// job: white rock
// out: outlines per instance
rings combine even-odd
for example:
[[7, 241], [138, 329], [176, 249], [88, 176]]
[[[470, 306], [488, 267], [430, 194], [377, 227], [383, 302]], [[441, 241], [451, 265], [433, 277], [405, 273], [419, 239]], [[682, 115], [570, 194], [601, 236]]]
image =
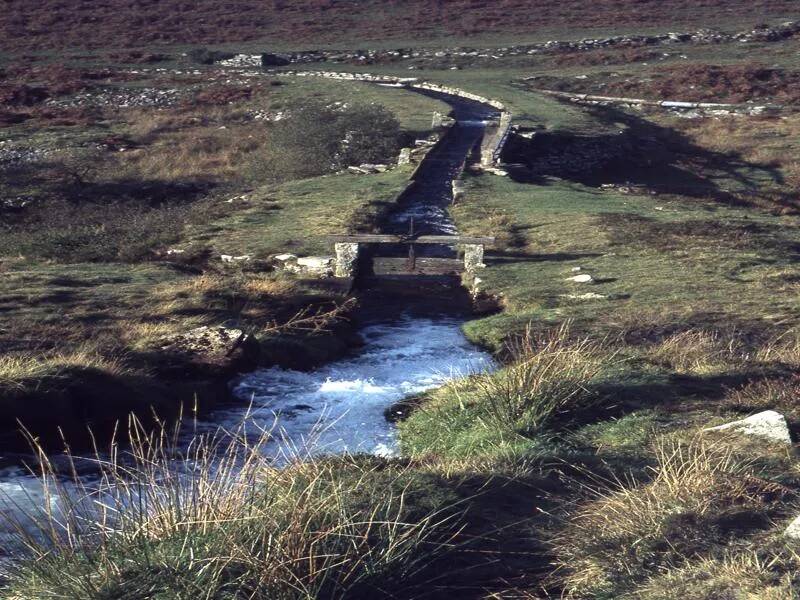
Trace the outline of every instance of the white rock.
[[280, 254], [275, 256], [274, 259], [281, 262], [286, 262], [295, 261], [299, 258], [296, 255], [288, 253], [283, 253], [285, 254]]
[[252, 256], [250, 255], [246, 255], [236, 256], [223, 254], [219, 256], [221, 260], [226, 263], [231, 263], [243, 261], [247, 261], [251, 260]]
[[588, 274], [581, 274], [577, 275], [567, 278], [566, 282], [567, 281], [578, 283], [589, 283], [594, 281], [593, 277]]
[[580, 272], [582, 269], [582, 267], [578, 266], [576, 267], [574, 267], [570, 270], [573, 272]]
[[580, 300], [601, 299], [607, 298], [606, 296], [592, 292], [581, 294], [567, 294], [563, 296], [570, 299]]
[[752, 435], [768, 439], [771, 441], [780, 443], [791, 444], [792, 442], [789, 430], [786, 420], [782, 414], [772, 410], [768, 410], [756, 414], [741, 420], [710, 428], [705, 429], [705, 431], [713, 431], [734, 430], [747, 435]]
[[796, 540], [800, 540], [800, 516], [798, 516], [788, 525], [784, 532], [784, 536]]
[[326, 256], [309, 256], [296, 259], [298, 266], [305, 267], [312, 270], [330, 268], [334, 261], [334, 257]]

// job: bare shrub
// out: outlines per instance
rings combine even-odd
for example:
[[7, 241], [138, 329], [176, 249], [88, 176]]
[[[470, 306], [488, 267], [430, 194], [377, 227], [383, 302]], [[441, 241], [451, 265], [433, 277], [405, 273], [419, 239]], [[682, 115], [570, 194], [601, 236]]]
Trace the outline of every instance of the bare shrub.
[[387, 162], [395, 157], [400, 147], [400, 126], [395, 117], [384, 107], [373, 105], [331, 105], [318, 101], [309, 101], [292, 109], [290, 116], [274, 124], [269, 133], [270, 146], [279, 149], [255, 160], [252, 169], [256, 175], [273, 181], [282, 181], [316, 176], [340, 170], [349, 165]]

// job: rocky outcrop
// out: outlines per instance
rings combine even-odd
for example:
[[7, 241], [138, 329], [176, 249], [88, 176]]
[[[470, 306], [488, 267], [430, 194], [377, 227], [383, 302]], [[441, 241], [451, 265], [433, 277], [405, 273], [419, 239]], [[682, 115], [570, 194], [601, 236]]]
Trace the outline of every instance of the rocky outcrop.
[[747, 435], [759, 437], [776, 443], [791, 444], [792, 441], [786, 420], [782, 414], [772, 410], [768, 410], [753, 415], [744, 419], [711, 428], [705, 429], [705, 431], [733, 431]]
[[260, 348], [258, 341], [251, 335], [238, 328], [204, 326], [162, 340], [156, 345], [162, 361], [158, 368], [168, 371], [179, 371], [205, 377], [227, 376], [246, 370], [254, 368], [258, 363]]
[[593, 105], [621, 105], [639, 107], [656, 107], [678, 112], [693, 111], [702, 111], [707, 114], [712, 115], [746, 114], [753, 115], [759, 115], [784, 108], [782, 105], [768, 104], [738, 103], [720, 103], [665, 100], [656, 101], [638, 98], [603, 96], [535, 88], [531, 91], [579, 103]]

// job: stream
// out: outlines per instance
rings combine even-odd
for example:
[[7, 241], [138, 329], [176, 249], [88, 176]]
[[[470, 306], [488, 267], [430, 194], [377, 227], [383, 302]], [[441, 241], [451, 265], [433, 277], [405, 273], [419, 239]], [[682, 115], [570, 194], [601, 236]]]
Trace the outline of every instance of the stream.
[[[247, 427], [271, 429], [275, 434], [267, 450], [277, 457], [298, 453], [368, 453], [387, 456], [397, 452], [396, 428], [385, 417], [386, 410], [403, 398], [442, 385], [450, 379], [493, 368], [492, 356], [468, 343], [460, 328], [469, 315], [462, 303], [446, 299], [437, 307], [425, 306], [425, 300], [407, 305], [395, 299], [382, 303], [379, 296], [368, 317], [360, 321], [359, 332], [365, 343], [355, 353], [311, 372], [269, 368], [248, 373], [231, 382], [233, 394], [239, 400], [204, 416], [191, 435], [223, 429], [235, 430], [245, 421]], [[419, 92], [447, 101], [458, 123], [430, 153], [417, 173], [416, 184], [405, 196], [401, 205], [388, 219], [387, 232], [407, 232], [412, 218], [418, 233], [453, 234], [457, 231], [446, 209], [452, 201], [451, 181], [458, 176], [463, 162], [484, 132], [485, 121], [497, 115], [493, 108], [437, 92]], [[29, 507], [58, 501], [45, 495], [41, 483], [18, 466], [0, 469], [0, 509], [19, 513]], [[8, 524], [0, 524], [0, 545], [10, 538]], [[92, 482], [92, 471], [80, 476], [84, 482]], [[466, 294], [456, 283], [450, 293]]]

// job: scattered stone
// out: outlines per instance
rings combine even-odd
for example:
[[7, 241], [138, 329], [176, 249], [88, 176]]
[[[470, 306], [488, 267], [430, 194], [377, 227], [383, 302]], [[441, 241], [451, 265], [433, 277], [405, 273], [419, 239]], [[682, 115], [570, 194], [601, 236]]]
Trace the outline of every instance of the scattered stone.
[[219, 256], [223, 263], [232, 263], [246, 261], [250, 261], [253, 257], [250, 255], [246, 255], [236, 256], [223, 254]]
[[128, 88], [109, 89], [91, 90], [62, 98], [51, 99], [46, 102], [46, 106], [65, 108], [73, 108], [90, 106], [123, 108], [138, 107], [157, 107], [161, 108], [175, 105], [189, 93], [185, 90], [162, 88], [144, 88], [140, 89]]
[[580, 274], [567, 278], [566, 282], [567, 281], [578, 283], [590, 283], [594, 281], [594, 278], [589, 274]]
[[771, 441], [780, 443], [791, 444], [792, 442], [789, 430], [785, 417], [776, 411], [768, 410], [753, 415], [745, 419], [706, 429], [703, 431], [715, 431], [734, 430], [743, 434], [761, 437]]
[[564, 297], [576, 300], [606, 299], [606, 295], [599, 294], [592, 292], [581, 294], [567, 294], [562, 296]]
[[397, 163], [399, 165], [403, 165], [410, 164], [411, 160], [411, 148], [402, 148], [399, 155]]
[[572, 273], [573, 272], [578, 272], [582, 271], [582, 267], [578, 266], [571, 268]]
[[784, 532], [784, 536], [791, 539], [796, 540], [800, 540], [800, 516], [798, 516], [787, 527]]
[[158, 350], [165, 355], [163, 368], [194, 372], [203, 376], [231, 374], [256, 367], [260, 351], [258, 341], [252, 336], [237, 328], [203, 326], [182, 334], [162, 339], [158, 344]]

